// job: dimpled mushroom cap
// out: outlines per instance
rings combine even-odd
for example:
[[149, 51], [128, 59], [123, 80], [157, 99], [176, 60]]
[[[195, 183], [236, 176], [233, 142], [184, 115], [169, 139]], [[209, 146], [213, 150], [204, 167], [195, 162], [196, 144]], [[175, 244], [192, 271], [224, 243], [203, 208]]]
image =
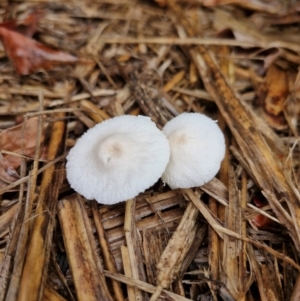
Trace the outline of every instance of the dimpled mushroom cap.
[[154, 184], [161, 176], [168, 162], [170, 154], [170, 150], [168, 141], [165, 136], [148, 117], [124, 115], [107, 120], [88, 130], [76, 143], [67, 156], [67, 162], [66, 166], [67, 178], [72, 188], [87, 199], [96, 199], [99, 203], [106, 204], [112, 204], [127, 200], [136, 196]]
[[222, 132], [215, 121], [202, 114], [196, 113], [183, 113], [174, 118], [167, 123], [163, 129], [163, 132], [169, 140], [171, 152], [170, 159], [165, 171], [162, 176], [162, 180], [168, 184], [172, 189], [179, 188], [189, 188], [203, 185], [211, 180], [219, 171], [221, 162], [225, 155], [225, 140]]

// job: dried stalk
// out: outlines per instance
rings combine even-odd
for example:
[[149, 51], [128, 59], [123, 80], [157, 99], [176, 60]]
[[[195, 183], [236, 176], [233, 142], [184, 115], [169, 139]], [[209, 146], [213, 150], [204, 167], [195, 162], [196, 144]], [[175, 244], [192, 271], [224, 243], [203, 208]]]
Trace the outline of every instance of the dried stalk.
[[[121, 248], [122, 262], [125, 276], [130, 277], [128, 278], [133, 278], [132, 273], [128, 248], [124, 245], [122, 245]], [[135, 301], [137, 296], [137, 301], [141, 297], [141, 293], [139, 289], [134, 286], [127, 286], [127, 297], [129, 301]], [[138, 279], [133, 279], [136, 280]]]
[[295, 301], [300, 300], [300, 274], [298, 274], [297, 280], [294, 287], [292, 295], [290, 299], [290, 301]]
[[[240, 278], [239, 283], [240, 291], [245, 293], [246, 295], [247, 291], [246, 282], [247, 278], [247, 244], [243, 241], [241, 241], [241, 248], [240, 257], [239, 272]], [[245, 172], [242, 173], [241, 190], [241, 210], [244, 210], [247, 206], [247, 177]], [[246, 236], [247, 234], [247, 224], [245, 220], [243, 220], [241, 224], [241, 230], [240, 232], [242, 236]], [[246, 296], [241, 297], [241, 301], [246, 301]], [[251, 282], [252, 283], [253, 282], [249, 281], [249, 286]]]
[[[243, 156], [245, 157], [258, 184], [262, 190], [270, 191], [274, 198], [268, 199], [271, 206], [280, 221], [288, 228], [296, 246], [300, 250], [300, 206], [293, 192], [286, 181], [281, 170], [278, 165], [265, 142], [260, 134], [252, 125], [253, 123], [250, 116], [245, 109], [238, 98], [230, 87], [205, 49], [201, 48], [197, 54], [194, 51], [192, 55], [195, 61], [209, 92], [215, 96], [215, 100], [220, 110], [243, 152]], [[292, 222], [287, 218], [283, 208], [280, 205], [280, 198], [285, 197], [292, 216]]]
[[240, 240], [250, 243], [256, 247], [262, 249], [276, 257], [290, 264], [298, 270], [300, 271], [300, 267], [294, 260], [282, 253], [276, 251], [272, 248], [264, 244], [258, 242], [250, 238], [241, 235], [225, 228], [220, 225], [212, 216], [206, 207], [199, 199], [191, 189], [185, 189], [184, 192], [188, 197], [195, 205], [201, 213], [205, 218], [209, 224], [218, 234], [222, 238], [224, 238], [224, 234]]
[[110, 116], [102, 110], [97, 107], [96, 105], [91, 102], [87, 100], [82, 100], [80, 103], [81, 107], [85, 110], [87, 110], [87, 114], [97, 123], [99, 123], [105, 120], [110, 118]]
[[264, 286], [263, 281], [263, 280], [260, 268], [254, 253], [253, 247], [250, 245], [248, 245], [247, 248], [249, 259], [249, 261], [251, 265], [251, 267], [255, 275], [257, 281], [258, 287], [260, 293], [260, 297], [262, 301], [268, 301], [267, 294], [266, 296], [267, 291]]
[[207, 38], [191, 37], [186, 37], [182, 38], [176, 37], [138, 37], [140, 38], [132, 37], [121, 37], [123, 36], [115, 37], [111, 37], [103, 36], [100, 42], [104, 42], [108, 44], [133, 44], [144, 43], [151, 44], [174, 45], [223, 45], [232, 46], [249, 47], [253, 47], [257, 46], [257, 43], [237, 41], [232, 39]]
[[206, 185], [201, 186], [201, 190], [202, 190], [212, 197], [221, 204], [226, 207], [227, 205], [228, 207], [228, 190], [226, 186], [221, 181], [216, 178], [213, 178], [212, 180], [205, 184]]
[[[60, 162], [55, 165], [50, 166], [43, 174], [42, 182], [37, 204], [36, 217], [34, 218], [32, 234], [30, 238], [20, 284], [18, 295], [18, 301], [42, 300], [45, 281], [47, 274], [53, 230], [55, 225], [55, 219], [57, 200], [64, 173], [62, 166]], [[48, 160], [53, 160], [64, 152], [65, 138], [65, 123], [59, 119], [65, 117], [62, 113], [57, 115], [58, 121], [53, 123], [52, 133], [47, 156]], [[34, 280], [28, 275], [35, 274]]]
[[[93, 217], [99, 240], [104, 259], [105, 265], [109, 272], [116, 273], [117, 271], [116, 264], [113, 256], [111, 252], [110, 248], [101, 220], [101, 215], [98, 209], [98, 204], [95, 200], [92, 203], [92, 209]], [[117, 301], [124, 301], [124, 298], [121, 286], [119, 282], [112, 280], [112, 285], [114, 296], [116, 300]]]
[[66, 301], [66, 299], [64, 298], [55, 291], [55, 290], [48, 286], [46, 286], [44, 290], [44, 292], [43, 301]]
[[[224, 244], [223, 249], [223, 261], [224, 269], [226, 273], [226, 286], [232, 296], [236, 298], [239, 293], [239, 286], [238, 288], [239, 280], [239, 260], [238, 256], [241, 250], [240, 244], [241, 242], [225, 236]], [[227, 209], [226, 215], [226, 228], [236, 233], [240, 234], [241, 226], [241, 215], [240, 206], [238, 203], [238, 194], [234, 172], [232, 166], [229, 169], [229, 206], [225, 209]]]
[[[34, 199], [34, 194], [28, 193], [25, 202], [20, 201], [19, 211], [16, 217], [14, 227], [12, 233], [12, 237], [9, 242], [7, 246], [5, 255], [2, 261], [0, 271], [1, 271], [0, 282], [0, 300], [16, 300], [23, 266], [25, 258], [27, 242], [28, 233], [30, 224], [26, 221], [29, 219], [32, 208], [32, 204]], [[33, 192], [31, 188], [32, 187], [31, 182], [32, 177], [30, 171], [29, 174], [28, 188], [30, 192]], [[12, 271], [10, 270], [12, 265]]]
[[[32, 205], [35, 199], [35, 195], [36, 181], [38, 173], [38, 165], [39, 163], [43, 125], [43, 118], [40, 114], [38, 118], [38, 129], [36, 141], [37, 145], [34, 159], [32, 172], [29, 173], [28, 179], [29, 179], [27, 196], [24, 205], [21, 197], [19, 200], [20, 206], [12, 234], [13, 235], [7, 246], [4, 260], [0, 270], [4, 269], [6, 277], [4, 276], [1, 280], [5, 283], [1, 283], [0, 286], [7, 288], [7, 292], [5, 289], [1, 290], [0, 296], [0, 300], [13, 301], [17, 300], [19, 288], [26, 251], [28, 234], [30, 225], [27, 221], [29, 218], [32, 211]], [[39, 91], [39, 110], [43, 111], [43, 93]], [[10, 278], [7, 273], [10, 271], [10, 266], [12, 263], [13, 254], [14, 256], [14, 261]]]
[[[123, 250], [124, 258], [125, 260], [127, 256], [128, 267], [127, 265], [127, 270], [130, 269], [129, 275], [134, 279], [139, 280], [140, 278], [140, 268], [137, 263], [141, 262], [137, 256], [136, 251], [138, 247], [136, 239], [136, 230], [135, 226], [134, 221], [135, 200], [131, 199], [126, 202], [125, 212], [124, 229], [126, 242], [126, 246]], [[134, 301], [143, 300], [142, 292], [138, 289], [134, 287], [134, 295], [130, 290], [128, 291], [132, 293], [128, 296], [130, 296], [129, 301]]]
[[[105, 276], [116, 280], [126, 284], [128, 285], [128, 286], [140, 288], [139, 289], [152, 294], [156, 291], [157, 287], [147, 283], [140, 280], [133, 279], [129, 277], [125, 276], [121, 274], [114, 274], [110, 272], [106, 271], [104, 271]], [[165, 297], [170, 299], [170, 298], [175, 301], [192, 301], [192, 300], [165, 290], [163, 290], [162, 293]]]
[[[258, 184], [262, 190], [269, 192], [273, 197], [268, 199], [271, 206], [280, 221], [286, 225], [295, 244], [298, 250], [300, 250], [300, 204], [286, 180], [280, 167], [276, 161], [265, 141], [258, 130], [253, 127], [255, 123], [251, 115], [249, 114], [236, 93], [228, 83], [220, 70], [214, 61], [210, 52], [203, 46], [198, 46], [197, 49], [192, 49], [190, 53], [207, 90], [214, 100], [242, 151], [243, 155], [246, 159]], [[172, 0], [167, 1], [175, 14], [179, 22], [183, 25], [189, 36], [195, 36], [198, 34], [191, 25], [188, 20], [183, 17], [179, 6]], [[285, 199], [290, 212], [288, 213], [280, 204], [281, 197]], [[286, 216], [291, 214], [292, 220]]]
[[173, 234], [161, 256], [159, 263], [157, 265], [157, 280], [156, 278], [157, 287], [156, 291], [149, 300], [154, 301], [159, 297], [161, 293], [164, 288], [168, 288], [173, 281], [178, 275], [181, 266], [187, 254], [188, 253], [196, 235], [198, 228], [198, 220], [199, 212], [192, 202], [190, 202], [187, 207], [183, 216], [176, 230]]
[[67, 255], [75, 286], [77, 297], [79, 301], [83, 301], [88, 300], [93, 301], [112, 301], [113, 299], [110, 295], [103, 274], [102, 268], [96, 251], [96, 247], [91, 227], [83, 203], [78, 196], [74, 195], [70, 197], [62, 200], [58, 204], [58, 215], [60, 223], [62, 229], [63, 237]]
[[161, 129], [173, 116], [166, 108], [161, 97], [155, 89], [148, 86], [139, 78], [137, 74], [130, 74], [130, 78], [129, 81], [131, 90], [132, 90], [137, 102], [145, 115], [150, 117], [156, 124]]

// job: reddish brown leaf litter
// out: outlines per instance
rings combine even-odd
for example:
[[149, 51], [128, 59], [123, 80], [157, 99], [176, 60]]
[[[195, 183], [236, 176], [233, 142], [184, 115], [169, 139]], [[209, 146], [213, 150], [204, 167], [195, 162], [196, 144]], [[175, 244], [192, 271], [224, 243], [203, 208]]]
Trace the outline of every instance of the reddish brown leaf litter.
[[33, 10], [27, 15], [25, 19], [21, 20], [11, 20], [4, 22], [0, 24], [0, 27], [3, 27], [9, 30], [18, 32], [28, 37], [31, 37], [36, 33], [38, 24], [40, 20], [44, 14], [43, 11], [36, 9], [38, 10]]
[[259, 112], [264, 115], [264, 118], [268, 124], [272, 127], [276, 129], [287, 129], [287, 123], [284, 114], [284, 108], [287, 97], [289, 90], [288, 76], [287, 72], [279, 68], [274, 65], [270, 65], [266, 73], [266, 80], [264, 84], [262, 84], [258, 92]]
[[20, 178], [18, 173], [16, 171], [11, 165], [7, 159], [0, 153], [0, 188], [2, 188], [6, 186], [8, 184], [12, 184], [10, 183], [14, 182]]
[[[270, 218], [264, 215], [260, 214], [256, 215], [251, 221], [254, 225], [255, 226], [259, 228], [264, 229], [268, 227], [271, 227], [276, 225]], [[254, 196], [253, 198], [253, 202], [256, 207], [258, 208], [262, 208], [262, 207], [267, 205], [268, 204], [266, 200], [261, 196]]]
[[12, 168], [18, 168], [21, 163], [22, 157], [28, 158], [33, 158], [36, 150], [36, 143], [38, 127], [38, 117], [33, 117], [14, 127], [4, 130], [0, 134], [0, 149], [11, 153], [6, 154], [6, 158]]
[[30, 38], [35, 32], [38, 20], [40, 16], [36, 14], [31, 14], [23, 23], [26, 27], [24, 35], [16, 31], [18, 29], [16, 22], [12, 21], [4, 24], [0, 24], [0, 36], [7, 54], [14, 66], [18, 74], [23, 75], [27, 75], [39, 71], [51, 69], [55, 66], [67, 63], [73, 63], [77, 61], [77, 57], [62, 51], [52, 49], [39, 42], [36, 41]]
[[[4, 1], [0, 5], [0, 151], [0, 301], [68, 300], [72, 301], [101, 300], [133, 301], [142, 300], [184, 300], [295, 301], [300, 299], [300, 182], [300, 151], [299, 147], [300, 87], [299, 4], [294, 1], [275, 0], [269, 3], [262, 0], [240, 1], [230, 0], [176, 0], [136, 1], [121, 0], [56, 2], [42, 0]], [[216, 178], [201, 187], [172, 190], [160, 180], [144, 192], [126, 202], [108, 206], [87, 200], [73, 190], [66, 179], [65, 158], [83, 133], [97, 124], [119, 115], [146, 115], [161, 129], [171, 119], [183, 112], [202, 113], [215, 120], [225, 135], [226, 154]], [[84, 65], [81, 60], [89, 58]]]

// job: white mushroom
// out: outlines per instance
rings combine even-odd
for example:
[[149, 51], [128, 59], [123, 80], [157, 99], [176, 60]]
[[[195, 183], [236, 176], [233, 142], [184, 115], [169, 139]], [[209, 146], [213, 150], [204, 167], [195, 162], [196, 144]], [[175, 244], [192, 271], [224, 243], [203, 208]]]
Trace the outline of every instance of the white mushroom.
[[107, 120], [88, 130], [76, 143], [67, 156], [67, 161], [66, 168], [68, 181], [73, 189], [88, 199], [96, 199], [99, 203], [108, 204], [114, 204], [134, 197], [154, 184], [161, 176], [168, 162], [170, 154], [170, 150], [168, 141], [165, 136], [148, 117], [124, 115]]
[[168, 122], [163, 129], [163, 132], [169, 140], [171, 152], [170, 159], [165, 171], [162, 176], [162, 180], [168, 184], [172, 189], [179, 188], [189, 188], [203, 185], [208, 182], [216, 175], [220, 168], [221, 161], [223, 160], [225, 153], [225, 142], [223, 134], [216, 122], [203, 114], [195, 113], [183, 113]]

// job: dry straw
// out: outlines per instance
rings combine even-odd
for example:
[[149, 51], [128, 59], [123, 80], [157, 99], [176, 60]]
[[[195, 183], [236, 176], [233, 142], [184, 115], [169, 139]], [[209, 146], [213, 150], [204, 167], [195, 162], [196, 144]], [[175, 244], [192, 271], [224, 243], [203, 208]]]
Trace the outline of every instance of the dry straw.
[[[22, 161], [20, 167], [15, 167], [21, 178], [13, 183], [6, 183], [1, 174], [0, 231], [0, 301], [129, 300], [189, 300], [209, 299], [214, 300], [299, 300], [300, 284], [299, 269], [300, 230], [299, 181], [299, 49], [297, 24], [299, 17], [297, 8], [292, 1], [224, 1], [218, 7], [215, 1], [141, 1], [115, 0], [61, 3], [45, 0], [0, 2], [0, 17], [3, 22], [14, 17], [22, 25], [33, 8], [43, 9], [45, 15], [38, 22], [34, 38], [48, 46], [80, 57], [76, 65], [64, 66], [23, 77], [17, 75], [2, 46], [1, 48], [0, 128], [7, 129], [29, 117], [38, 118], [37, 143], [28, 155], [16, 142], [13, 136], [3, 138], [7, 131], [0, 132], [0, 144], [3, 156], [16, 154]], [[201, 187], [171, 190], [160, 181], [125, 204], [103, 205], [82, 198], [72, 190], [66, 179], [65, 158], [83, 133], [97, 124], [121, 115], [148, 115], [160, 130], [174, 117], [186, 112], [200, 113], [217, 121], [226, 141], [225, 157], [217, 176]], [[268, 223], [254, 226], [253, 219], [263, 220], [266, 216]], [[259, 198], [260, 208], [253, 208], [255, 198]], [[129, 187], [115, 187], [119, 191]], [[45, 136], [41, 145], [42, 129]]]

